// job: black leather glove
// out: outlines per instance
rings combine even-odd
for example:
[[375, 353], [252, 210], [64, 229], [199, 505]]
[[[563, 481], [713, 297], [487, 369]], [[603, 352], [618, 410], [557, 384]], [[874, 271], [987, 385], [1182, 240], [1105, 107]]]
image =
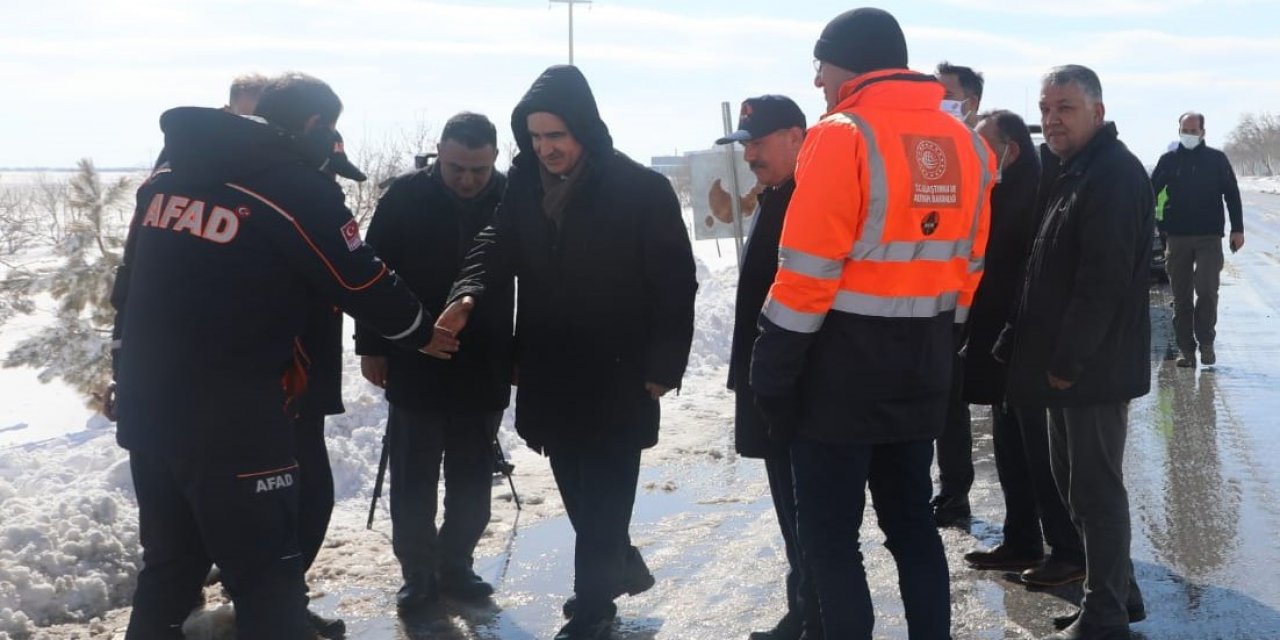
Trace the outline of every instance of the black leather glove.
[[755, 404], [765, 419], [770, 440], [779, 444], [789, 444], [795, 439], [799, 425], [800, 406], [798, 396], [794, 394], [779, 396], [769, 396], [755, 395]]

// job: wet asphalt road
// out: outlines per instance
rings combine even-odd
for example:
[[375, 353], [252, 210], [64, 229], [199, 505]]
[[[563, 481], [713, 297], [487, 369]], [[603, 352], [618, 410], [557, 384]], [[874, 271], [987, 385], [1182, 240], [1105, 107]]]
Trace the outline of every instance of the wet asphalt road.
[[[1280, 195], [1245, 194], [1247, 247], [1227, 260], [1222, 282], [1216, 368], [1176, 369], [1168, 285], [1152, 287], [1152, 393], [1132, 403], [1125, 468], [1133, 523], [1133, 555], [1149, 618], [1133, 627], [1134, 637], [1149, 640], [1280, 640], [1280, 299]], [[659, 638], [725, 640], [745, 637], [750, 630], [768, 628], [783, 611], [781, 548], [759, 462], [727, 456], [644, 469], [632, 532], [660, 583], [643, 596], [619, 599], [620, 620], [613, 637], [619, 640]], [[572, 531], [562, 516], [519, 529], [502, 556], [477, 559], [477, 571], [500, 586], [495, 603], [483, 608], [446, 604], [418, 620], [396, 620], [391, 594], [385, 594], [385, 615], [347, 618], [351, 639], [477, 638], [511, 640], [550, 638], [559, 624], [559, 605], [571, 591]], [[1032, 592], [996, 573], [967, 570], [960, 557], [977, 546], [997, 544], [1003, 508], [992, 458], [989, 418], [982, 408], [974, 407], [976, 483], [971, 496], [975, 518], [967, 530], [949, 529], [943, 532], [952, 573], [954, 638], [1037, 638], [1051, 632], [1049, 618], [1079, 598], [1079, 588]], [[869, 510], [864, 528], [864, 550], [877, 610], [877, 638], [907, 638], [893, 565]], [[337, 591], [316, 604], [331, 611], [348, 592]]]

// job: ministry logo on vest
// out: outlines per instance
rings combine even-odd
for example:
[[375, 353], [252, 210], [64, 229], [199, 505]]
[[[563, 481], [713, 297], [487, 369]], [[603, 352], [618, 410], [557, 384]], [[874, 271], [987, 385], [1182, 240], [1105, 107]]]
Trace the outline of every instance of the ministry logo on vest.
[[946, 208], [959, 208], [960, 185], [962, 177], [960, 169], [961, 163], [954, 140], [947, 137], [936, 137], [905, 135], [902, 139], [913, 182], [912, 194], [914, 207]]

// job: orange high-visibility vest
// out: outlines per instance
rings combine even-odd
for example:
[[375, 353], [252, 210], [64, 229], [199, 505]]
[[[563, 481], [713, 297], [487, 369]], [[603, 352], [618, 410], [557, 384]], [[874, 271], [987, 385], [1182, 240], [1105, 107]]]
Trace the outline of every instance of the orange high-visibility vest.
[[965, 321], [982, 273], [996, 159], [982, 138], [939, 108], [945, 89], [930, 77], [901, 69], [860, 75], [842, 88], [842, 103], [809, 130], [798, 160], [795, 188], [781, 238], [779, 270], [762, 313], [782, 329], [803, 333], [818, 332], [829, 311], [884, 318], [931, 318], [954, 311], [956, 322]]

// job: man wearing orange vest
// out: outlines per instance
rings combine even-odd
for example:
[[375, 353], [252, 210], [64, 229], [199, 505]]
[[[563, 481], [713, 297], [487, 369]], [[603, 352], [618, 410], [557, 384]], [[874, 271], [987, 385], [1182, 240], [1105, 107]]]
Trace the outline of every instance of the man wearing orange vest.
[[907, 70], [907, 46], [897, 21], [882, 9], [862, 8], [839, 15], [826, 26], [815, 47], [816, 86], [824, 90], [829, 113], [809, 131], [799, 157], [796, 188], [782, 233], [779, 270], [763, 311], [751, 369], [751, 385], [775, 439], [791, 439], [800, 542], [808, 565], [813, 568], [826, 638], [871, 639], [875, 616], [857, 542], [868, 483], [887, 547], [896, 559], [911, 638], [949, 638], [950, 602], [947, 563], [930, 511], [932, 443], [944, 422], [955, 350], [952, 323], [966, 316], [981, 274], [996, 158], [978, 136], [939, 108], [945, 89], [932, 77]]

